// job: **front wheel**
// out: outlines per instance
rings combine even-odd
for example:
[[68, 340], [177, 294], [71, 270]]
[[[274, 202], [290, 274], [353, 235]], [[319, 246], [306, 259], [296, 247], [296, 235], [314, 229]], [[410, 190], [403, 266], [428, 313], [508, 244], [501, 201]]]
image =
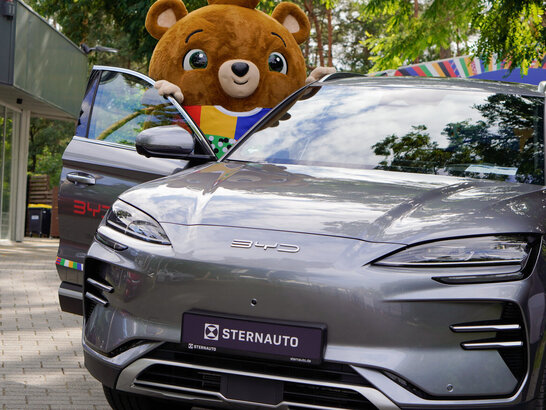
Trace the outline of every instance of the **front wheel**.
[[115, 410], [155, 410], [159, 409], [164, 410], [191, 410], [192, 405], [183, 403], [166, 400], [135, 394], [125, 392], [110, 388], [103, 385], [104, 394], [111, 408]]

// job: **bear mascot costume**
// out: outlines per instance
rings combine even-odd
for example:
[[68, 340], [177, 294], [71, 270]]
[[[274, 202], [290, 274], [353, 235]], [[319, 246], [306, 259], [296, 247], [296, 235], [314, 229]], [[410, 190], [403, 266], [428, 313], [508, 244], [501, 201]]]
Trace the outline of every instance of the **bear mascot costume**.
[[208, 5], [189, 13], [181, 0], [158, 0], [149, 9], [146, 20], [146, 28], [153, 37], [159, 40], [153, 53], [149, 68], [149, 76], [157, 81], [155, 86], [161, 95], [173, 95], [207, 136], [217, 156], [221, 157], [237, 140], [273, 107], [307, 82], [315, 81], [336, 70], [332, 68], [320, 67], [315, 69], [307, 79], [305, 62], [299, 45], [309, 39], [310, 23], [304, 12], [295, 3], [283, 2], [277, 5], [271, 16], [255, 9], [260, 0], [208, 0]]

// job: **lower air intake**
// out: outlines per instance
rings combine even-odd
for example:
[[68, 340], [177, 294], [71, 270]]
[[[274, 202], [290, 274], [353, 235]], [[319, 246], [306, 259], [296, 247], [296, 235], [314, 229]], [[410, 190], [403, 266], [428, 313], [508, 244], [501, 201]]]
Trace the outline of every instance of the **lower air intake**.
[[469, 340], [462, 343], [461, 347], [466, 350], [497, 350], [504, 361], [516, 379], [521, 383], [527, 371], [527, 358], [526, 349], [527, 345], [525, 327], [521, 311], [517, 305], [513, 303], [505, 303], [499, 320], [486, 321], [480, 322], [464, 323], [450, 326], [452, 331], [458, 333], [468, 333], [470, 339], [472, 332], [476, 333], [491, 332], [493, 336], [487, 339], [473, 340]]
[[372, 386], [348, 365], [326, 362], [321, 365], [297, 365], [287, 362], [278, 362], [234, 356], [215, 356], [181, 351], [176, 344], [166, 343], [148, 354], [146, 358], [155, 362], [140, 372], [133, 381], [134, 386], [151, 390], [188, 395], [198, 398], [220, 399], [225, 397], [226, 387], [235, 381], [248, 380], [242, 390], [252, 390], [247, 386], [258, 387], [262, 384], [279, 387], [275, 403], [267, 403], [275, 405], [282, 402], [291, 408], [351, 409], [374, 410], [378, 409], [365, 396], [362, 391]]

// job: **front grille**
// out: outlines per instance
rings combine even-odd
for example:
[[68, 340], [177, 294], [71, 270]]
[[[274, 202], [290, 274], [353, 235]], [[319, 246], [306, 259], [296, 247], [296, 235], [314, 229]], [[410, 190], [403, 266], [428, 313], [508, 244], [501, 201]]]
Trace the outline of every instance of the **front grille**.
[[329, 362], [324, 362], [320, 365], [296, 365], [289, 362], [273, 361], [239, 356], [223, 355], [214, 355], [198, 352], [192, 353], [182, 350], [176, 343], [165, 343], [150, 353], [147, 357], [156, 359], [193, 364], [204, 366], [279, 376], [284, 377], [307, 379], [370, 387], [370, 383], [351, 367], [345, 364]]
[[[201, 397], [208, 392], [213, 399], [223, 392], [224, 383], [228, 383], [232, 371], [236, 372], [255, 373], [267, 376], [263, 378], [277, 380], [282, 384], [282, 401], [290, 403], [290, 408], [303, 408], [311, 406], [352, 409], [372, 410], [376, 408], [370, 401], [350, 386], [370, 387], [370, 383], [348, 365], [326, 362], [320, 365], [296, 365], [291, 363], [226, 355], [212, 355], [200, 352], [187, 352], [180, 349], [179, 345], [172, 343], [165, 343], [145, 356], [149, 359], [175, 362], [171, 365], [164, 363], [151, 365], [141, 372], [134, 381], [135, 386], [149, 389], [196, 394]], [[279, 380], [274, 376], [301, 380], [301, 382]], [[332, 383], [336, 386], [323, 386], [321, 382]], [[222, 369], [222, 372], [198, 367]], [[252, 379], [260, 379], [260, 377], [247, 376]]]
[[353, 390], [340, 388], [313, 385], [298, 383], [285, 382], [283, 398], [285, 402], [299, 403], [324, 407], [333, 407], [347, 409], [363, 409], [368, 410], [377, 409], [369, 401], [357, 392]]
[[220, 392], [221, 378], [220, 374], [194, 369], [160, 364], [156, 364], [149, 367], [139, 375], [135, 384], [151, 385], [151, 383], [184, 387], [215, 392]]

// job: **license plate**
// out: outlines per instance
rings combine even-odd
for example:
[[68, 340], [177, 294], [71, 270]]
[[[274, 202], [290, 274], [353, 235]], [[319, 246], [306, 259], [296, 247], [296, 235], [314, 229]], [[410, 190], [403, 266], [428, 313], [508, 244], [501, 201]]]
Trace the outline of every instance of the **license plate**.
[[189, 350], [219, 353], [227, 353], [250, 356], [279, 359], [294, 362], [318, 364], [322, 361], [325, 344], [326, 325], [265, 320], [191, 311], [183, 313], [182, 328], [182, 345]]

